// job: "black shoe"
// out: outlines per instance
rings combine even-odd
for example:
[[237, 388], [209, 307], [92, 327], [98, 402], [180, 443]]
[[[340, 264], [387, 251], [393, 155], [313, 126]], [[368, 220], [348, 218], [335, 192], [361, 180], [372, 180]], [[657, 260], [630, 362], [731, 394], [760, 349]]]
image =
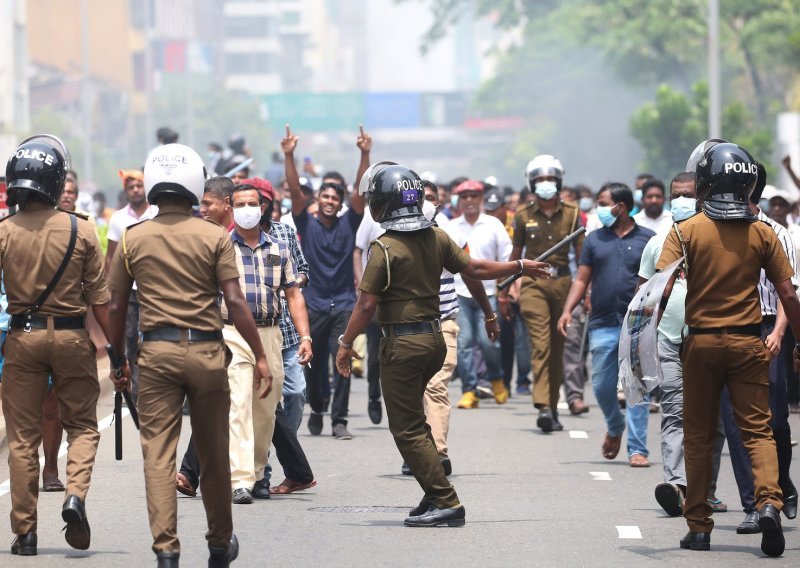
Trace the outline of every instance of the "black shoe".
[[543, 433], [549, 433], [553, 431], [553, 418], [552, 411], [548, 407], [544, 407], [539, 409], [539, 413], [537, 421], [537, 427], [540, 428]]
[[322, 414], [318, 414], [312, 411], [308, 419], [308, 429], [312, 435], [320, 435], [322, 431], [323, 427], [323, 419]]
[[418, 506], [412, 509], [409, 513], [409, 517], [416, 517], [421, 515], [425, 513], [433, 507], [433, 504], [429, 501], [428, 501], [426, 497], [423, 497]]
[[757, 512], [753, 511], [751, 512], [747, 512], [745, 518], [738, 526], [736, 530], [736, 534], [757, 534], [761, 532], [761, 529], [759, 525], [759, 516]]
[[443, 467], [446, 476], [449, 477], [452, 473], [452, 467], [451, 460], [447, 457], [440, 456], [440, 461]]
[[655, 487], [655, 499], [665, 512], [671, 517], [676, 517], [682, 515], [682, 504], [683, 496], [681, 490], [677, 485], [670, 483], [661, 483]]
[[62, 514], [62, 518], [67, 524], [65, 528], [65, 539], [70, 546], [79, 550], [85, 550], [89, 548], [90, 544], [91, 531], [86, 516], [84, 503], [80, 498], [74, 495], [69, 495], [63, 505]]
[[564, 430], [564, 426], [560, 423], [557, 412], [553, 412], [553, 417], [552, 430], [555, 432], [560, 432]]
[[327, 413], [329, 411], [330, 403], [330, 395], [323, 397], [323, 413]]
[[759, 512], [759, 525], [761, 529], [762, 536], [761, 549], [767, 556], [776, 557], [783, 554], [785, 547], [785, 540], [782, 529], [779, 512], [771, 503], [763, 506]]
[[373, 400], [368, 402], [368, 414], [370, 419], [373, 424], [380, 424], [382, 420], [382, 405], [380, 400]]
[[401, 471], [402, 475], [412, 476], [412, 472], [410, 467], [404, 459], [402, 466], [401, 467]]
[[157, 554], [157, 568], [179, 568], [179, 562], [180, 552], [162, 552]]
[[797, 490], [792, 483], [791, 487], [784, 491], [783, 504], [782, 512], [789, 519], [795, 519], [797, 515], [798, 495]]
[[262, 479], [256, 482], [251, 493], [252, 497], [255, 499], [270, 499], [271, 497], [269, 483], [264, 477]]
[[238, 556], [239, 550], [239, 545], [238, 540], [235, 534], [232, 534], [231, 540], [228, 546], [224, 548], [216, 548], [209, 546], [210, 554], [208, 564], [208, 568], [228, 568], [231, 562], [235, 560]]
[[338, 423], [333, 426], [332, 431], [332, 436], [338, 440], [351, 440], [353, 437], [351, 433], [347, 430], [346, 425], [342, 423]]
[[37, 536], [36, 532], [29, 532], [29, 533], [18, 535], [13, 540], [10, 551], [12, 555], [31, 556], [37, 555]]
[[465, 525], [465, 508], [462, 506], [455, 508], [441, 509], [431, 506], [426, 512], [420, 515], [410, 516], [404, 520], [405, 526], [414, 527], [434, 527], [444, 525], [451, 527], [460, 527]]
[[250, 490], [246, 488], [239, 488], [234, 491], [232, 497], [232, 504], [252, 504], [253, 500], [252, 495]]
[[706, 551], [710, 550], [710, 533], [693, 532], [689, 531], [683, 539], [680, 540], [680, 548], [698, 551]]

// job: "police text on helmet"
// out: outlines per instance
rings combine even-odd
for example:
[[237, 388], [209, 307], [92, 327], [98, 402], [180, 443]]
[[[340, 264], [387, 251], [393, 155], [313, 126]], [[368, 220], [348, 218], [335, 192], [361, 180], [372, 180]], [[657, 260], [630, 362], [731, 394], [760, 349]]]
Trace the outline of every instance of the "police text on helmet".
[[734, 173], [757, 174], [757, 165], [753, 163], [746, 163], [736, 162], [734, 163], [726, 163], [724, 169], [726, 174], [731, 172], [732, 169]]
[[422, 182], [417, 179], [402, 179], [397, 181], [397, 187], [402, 190], [423, 190]]
[[32, 159], [43, 162], [48, 166], [52, 166], [54, 162], [54, 156], [40, 150], [32, 150], [28, 148], [18, 150], [14, 155], [13, 153], [11, 157], [12, 159], [15, 155], [18, 160], [23, 158]]

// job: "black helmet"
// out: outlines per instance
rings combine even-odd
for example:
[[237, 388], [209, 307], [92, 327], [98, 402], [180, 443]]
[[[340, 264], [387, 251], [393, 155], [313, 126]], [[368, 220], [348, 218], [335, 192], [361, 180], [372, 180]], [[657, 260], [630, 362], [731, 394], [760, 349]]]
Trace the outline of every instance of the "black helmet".
[[698, 198], [702, 200], [704, 211], [710, 218], [722, 220], [745, 219], [751, 221], [756, 220], [749, 208], [749, 198], [756, 186], [759, 177], [758, 164], [744, 147], [721, 141], [706, 149], [696, 167], [695, 172]]
[[45, 134], [31, 137], [22, 142], [9, 158], [6, 168], [7, 192], [7, 202], [10, 207], [23, 203], [33, 193], [40, 195], [54, 206], [58, 203], [64, 188], [67, 170], [71, 167], [70, 155], [62, 141], [53, 135]]
[[429, 228], [434, 224], [423, 216], [422, 205], [424, 193], [422, 181], [417, 173], [410, 169], [392, 162], [380, 162], [371, 166], [363, 175], [359, 185], [359, 191], [366, 199], [373, 218], [383, 229], [408, 232]]

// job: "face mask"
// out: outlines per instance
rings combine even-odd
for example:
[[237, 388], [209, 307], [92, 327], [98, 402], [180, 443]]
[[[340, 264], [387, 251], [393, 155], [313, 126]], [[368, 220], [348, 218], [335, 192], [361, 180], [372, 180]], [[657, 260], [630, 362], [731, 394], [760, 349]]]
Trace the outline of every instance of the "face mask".
[[758, 205], [760, 209], [764, 212], [769, 211], [769, 200], [765, 199], [760, 199]]
[[596, 208], [596, 212], [600, 221], [604, 227], [611, 227], [616, 221], [619, 215], [613, 215], [611, 212], [613, 206], [599, 206]]
[[671, 210], [673, 218], [676, 222], [680, 222], [692, 216], [696, 213], [696, 204], [697, 200], [695, 198], [679, 197], [671, 200]]
[[437, 211], [437, 207], [431, 202], [427, 200], [423, 200], [422, 208], [422, 212], [424, 216], [428, 221], [432, 221]]
[[290, 198], [283, 198], [281, 202], [281, 207], [284, 212], [288, 212], [291, 208], [292, 206], [292, 202]]
[[209, 161], [213, 161], [217, 156], [218, 155], [217, 152], [213, 151], [208, 151], [207, 153], [207, 157]]
[[453, 209], [456, 209], [458, 206], [458, 195], [454, 195], [452, 196], [451, 197], [450, 204]]
[[584, 197], [579, 199], [579, 208], [584, 212], [588, 212], [592, 209], [593, 203], [593, 199], [589, 197]]
[[262, 215], [260, 207], [256, 206], [246, 206], [233, 209], [235, 223], [239, 226], [245, 229], [252, 229], [258, 225]]
[[643, 194], [642, 190], [638, 189], [637, 188], [634, 192], [634, 202], [638, 204], [642, 204]]
[[547, 200], [552, 199], [556, 195], [557, 191], [557, 186], [555, 182], [549, 181], [544, 181], [535, 183], [535, 194], [543, 200]]

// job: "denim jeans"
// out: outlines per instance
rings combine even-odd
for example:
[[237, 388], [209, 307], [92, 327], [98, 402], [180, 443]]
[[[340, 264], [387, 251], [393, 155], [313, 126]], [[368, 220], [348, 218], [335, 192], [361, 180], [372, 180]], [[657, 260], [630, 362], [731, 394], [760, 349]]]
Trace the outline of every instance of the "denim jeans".
[[298, 358], [299, 343], [292, 346], [282, 350], [282, 354], [284, 370], [283, 397], [283, 408], [285, 415], [287, 424], [296, 432], [302, 422], [303, 410], [306, 398], [305, 397], [306, 382], [302, 367], [299, 363]]
[[[503, 373], [499, 341], [490, 342], [484, 326], [484, 314], [477, 302], [473, 299], [458, 295], [459, 309], [457, 320], [460, 330], [458, 338], [458, 352], [457, 373], [462, 381], [462, 392], [474, 392], [477, 386], [478, 378], [473, 355], [473, 344], [477, 343], [483, 354], [487, 368], [487, 376], [488, 380], [503, 379]], [[489, 296], [489, 301], [495, 314], [497, 310], [496, 296]]]
[[621, 326], [593, 328], [589, 330], [589, 346], [592, 357], [592, 384], [596, 399], [603, 412], [609, 436], [620, 436], [625, 429], [626, 422], [628, 427], [628, 440], [627, 449], [629, 457], [636, 453], [648, 457], [647, 442], [647, 433], [649, 406], [647, 401], [633, 407], [627, 405], [624, 418], [618, 404], [617, 396], [618, 374], [618, 348]]

